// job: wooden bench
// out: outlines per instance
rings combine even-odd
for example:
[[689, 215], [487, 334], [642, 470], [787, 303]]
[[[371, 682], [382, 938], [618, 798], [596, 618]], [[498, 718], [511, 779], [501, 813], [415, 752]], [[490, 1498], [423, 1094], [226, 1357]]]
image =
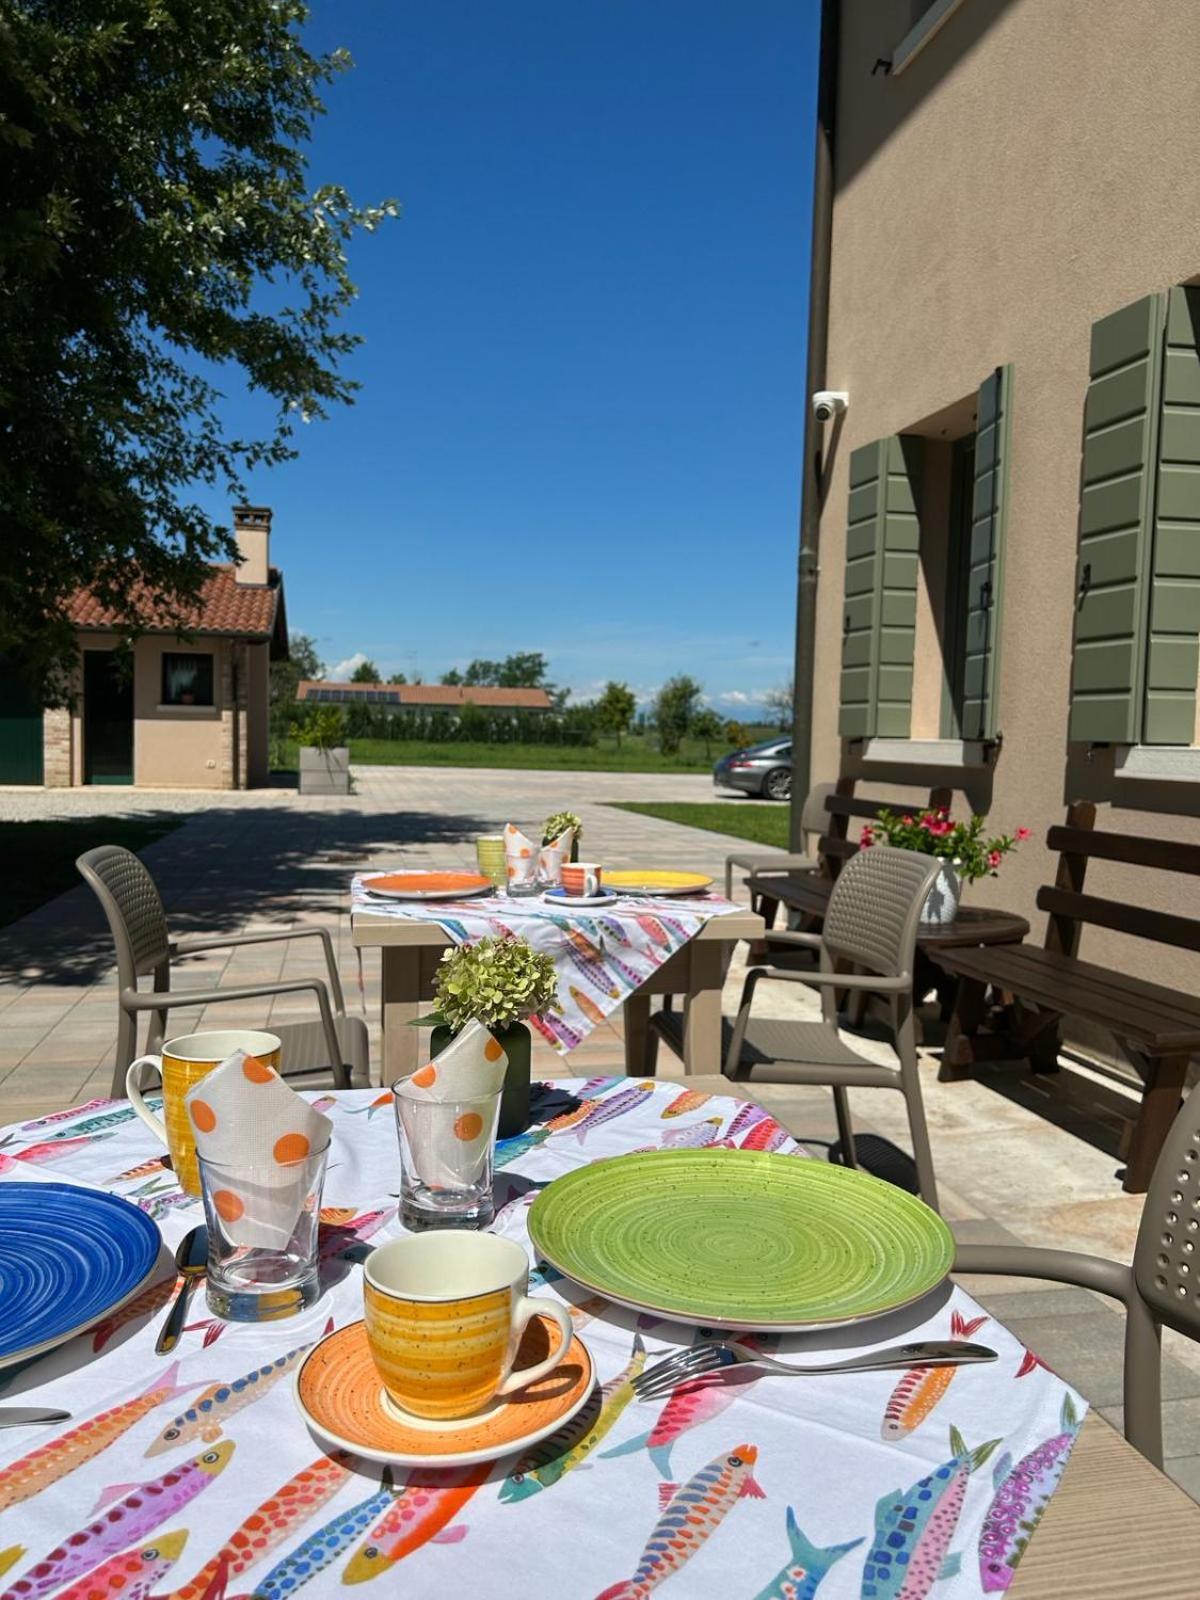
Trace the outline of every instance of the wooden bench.
[[[1096, 830], [1094, 804], [1079, 801], [1068, 808], [1065, 825], [1049, 828], [1046, 843], [1060, 854], [1055, 882], [1040, 889], [1035, 904], [1049, 915], [1044, 944], [929, 951], [933, 959], [960, 982], [944, 1058], [943, 1076], [956, 1076], [974, 1061], [1025, 1056], [1040, 1070], [1056, 1070], [1063, 1017], [1073, 1017], [1101, 1027], [1114, 1037], [1144, 1082], [1141, 1109], [1127, 1141], [1124, 1189], [1135, 1194], [1145, 1192], [1157, 1155], [1179, 1107], [1189, 1061], [1200, 1049], [1200, 998], [1078, 958], [1081, 929], [1086, 923], [1177, 948], [1200, 952], [1200, 920], [1084, 892], [1088, 863], [1092, 858], [1200, 877], [1200, 845]], [[987, 1032], [989, 988], [1009, 1000], [1004, 1028]]]

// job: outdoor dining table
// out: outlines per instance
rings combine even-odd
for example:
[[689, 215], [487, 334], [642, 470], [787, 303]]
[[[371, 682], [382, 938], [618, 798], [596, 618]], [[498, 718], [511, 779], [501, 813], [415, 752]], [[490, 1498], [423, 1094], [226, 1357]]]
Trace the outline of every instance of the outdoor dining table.
[[[882, 1426], [897, 1372], [806, 1380], [765, 1377], [731, 1390], [713, 1386], [665, 1427], [663, 1403], [641, 1404], [629, 1393], [629, 1371], [691, 1341], [694, 1329], [621, 1309], [541, 1265], [533, 1271], [531, 1292], [563, 1299], [605, 1385], [596, 1419], [568, 1453], [501, 1459], [484, 1473], [393, 1471], [410, 1518], [398, 1558], [365, 1561], [381, 1592], [423, 1597], [465, 1592], [489, 1597], [646, 1595], [629, 1581], [672, 1486], [696, 1480], [708, 1464], [747, 1444], [757, 1450], [753, 1488], [719, 1510], [703, 1500], [694, 1509], [709, 1536], [664, 1579], [668, 1596], [811, 1596], [831, 1600], [876, 1596], [957, 1600], [982, 1595], [979, 1543], [996, 1461], [1021, 1462], [1085, 1404], [992, 1318], [974, 1334], [1000, 1352], [996, 1364], [960, 1369], [928, 1416], [905, 1432]], [[397, 1156], [392, 1111], [371, 1088], [313, 1095], [334, 1121], [322, 1245], [324, 1297], [309, 1313], [288, 1322], [231, 1326], [213, 1320], [197, 1294], [176, 1359], [156, 1357], [153, 1340], [176, 1275], [166, 1247], [155, 1284], [108, 1320], [25, 1366], [0, 1372], [0, 1404], [52, 1404], [73, 1412], [70, 1423], [0, 1431], [0, 1559], [10, 1600], [30, 1600], [56, 1586], [27, 1576], [61, 1544], [78, 1561], [95, 1524], [136, 1486], [202, 1457], [211, 1476], [183, 1507], [167, 1492], [141, 1498], [139, 1547], [175, 1553], [153, 1593], [170, 1600], [345, 1595], [348, 1564], [366, 1547], [382, 1555], [372, 1518], [392, 1491], [374, 1469], [327, 1451], [305, 1429], [289, 1389], [308, 1345], [361, 1316], [361, 1259], [372, 1245], [396, 1235]], [[1200, 1511], [1102, 1422], [1087, 1415], [1058, 1488], [1007, 1590], [1013, 1600], [1139, 1600], [1196, 1593]], [[528, 1205], [544, 1183], [581, 1165], [628, 1151], [727, 1139], [798, 1160], [806, 1154], [764, 1109], [720, 1078], [667, 1081], [573, 1078], [538, 1085], [535, 1127], [498, 1148], [496, 1231], [526, 1245]], [[123, 1102], [103, 1102], [1, 1132], [0, 1181], [80, 1183], [126, 1196], [157, 1220], [171, 1250], [197, 1218], [198, 1203], [178, 1190], [152, 1135]], [[914, 1551], [907, 1587], [867, 1580], [877, 1502], [890, 1505], [947, 1461], [952, 1424], [974, 1450], [995, 1438], [990, 1458], [968, 1477], [959, 1523], [929, 1521], [943, 1548]], [[973, 1322], [983, 1311], [959, 1288], [908, 1323], [912, 1337], [946, 1337], [952, 1313]], [[604, 1112], [548, 1135], [545, 1122], [586, 1097]], [[854, 1333], [783, 1337], [781, 1352], [854, 1344]], [[439, 1523], [432, 1510], [453, 1483], [456, 1512]], [[109, 1600], [141, 1600], [147, 1589], [112, 1585]], [[704, 1251], [704, 1217], [697, 1217], [696, 1251]], [[889, 1536], [905, 1554], [902, 1521]], [[805, 1561], [816, 1582], [799, 1588]]]
[[[721, 1070], [721, 992], [736, 941], [760, 939], [764, 932], [763, 918], [741, 906], [707, 917], [692, 937], [668, 953], [623, 999], [625, 1065], [629, 1075], [647, 1074], [650, 1006], [652, 995], [682, 995], [684, 1024], [683, 1055], [685, 1072], [714, 1074]], [[352, 942], [358, 951], [379, 949], [381, 957], [381, 1011], [382, 1045], [379, 1083], [389, 1083], [416, 1070], [422, 1062], [420, 1030], [410, 1024], [429, 1007], [437, 967], [444, 952], [456, 942], [437, 917], [461, 916], [459, 908], [430, 903], [419, 906], [419, 916], [397, 917], [387, 907], [352, 901]], [[463, 904], [478, 917], [489, 913], [498, 924], [530, 903], [497, 897]], [[556, 916], [585, 930], [596, 914], [555, 907]], [[655, 908], [642, 906], [643, 915]]]

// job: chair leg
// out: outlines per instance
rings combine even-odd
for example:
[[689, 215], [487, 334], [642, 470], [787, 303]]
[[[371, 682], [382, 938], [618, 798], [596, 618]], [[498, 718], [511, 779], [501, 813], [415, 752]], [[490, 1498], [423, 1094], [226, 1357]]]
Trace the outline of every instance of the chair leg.
[[833, 1086], [832, 1090], [842, 1155], [842, 1165], [857, 1170], [858, 1164], [847, 1090], [842, 1086]]
[[126, 1094], [125, 1078], [128, 1068], [137, 1057], [137, 1020], [135, 1015], [121, 1008], [119, 1012], [114, 1070], [111, 1088], [111, 1097], [115, 1099], [125, 1098]]
[[1157, 1468], [1162, 1469], [1161, 1331], [1150, 1310], [1135, 1289], [1128, 1302], [1124, 1358], [1125, 1438]]
[[910, 1070], [901, 1069], [901, 1090], [905, 1099], [920, 1196], [934, 1211], [939, 1209], [937, 1189], [931, 1149], [917, 1069], [914, 1063]]

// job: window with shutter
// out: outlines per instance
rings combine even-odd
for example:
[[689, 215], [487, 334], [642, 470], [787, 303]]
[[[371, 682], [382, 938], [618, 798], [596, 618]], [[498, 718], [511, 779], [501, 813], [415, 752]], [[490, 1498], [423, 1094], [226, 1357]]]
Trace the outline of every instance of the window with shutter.
[[1005, 365], [989, 376], [978, 392], [968, 568], [961, 727], [963, 738], [993, 740], [998, 730], [998, 675], [1000, 608], [1002, 595], [1011, 429], [1012, 368]]
[[1191, 744], [1194, 738], [1200, 625], [1200, 299], [1195, 289], [1178, 288], [1145, 298], [1099, 321], [1092, 330], [1090, 377], [1085, 414], [1070, 738], [1084, 742], [1124, 744]]
[[919, 537], [914, 478], [917, 442], [893, 436], [856, 449], [850, 459], [850, 486], [846, 546], [839, 734], [844, 738], [907, 737], [910, 729]]

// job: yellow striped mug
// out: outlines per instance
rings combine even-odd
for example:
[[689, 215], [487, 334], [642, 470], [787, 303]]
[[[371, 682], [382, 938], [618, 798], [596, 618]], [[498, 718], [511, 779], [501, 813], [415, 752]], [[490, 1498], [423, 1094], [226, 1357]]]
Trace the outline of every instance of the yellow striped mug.
[[[364, 1267], [364, 1315], [369, 1350], [385, 1387], [385, 1400], [404, 1413], [441, 1421], [470, 1416], [496, 1399], [543, 1378], [563, 1360], [572, 1341], [572, 1325], [565, 1309], [554, 1301], [527, 1296], [529, 1260], [522, 1246], [496, 1235], [445, 1231], [408, 1236], [375, 1248]], [[562, 1338], [553, 1353], [538, 1364], [513, 1370], [525, 1325], [539, 1313], [555, 1321]]]

